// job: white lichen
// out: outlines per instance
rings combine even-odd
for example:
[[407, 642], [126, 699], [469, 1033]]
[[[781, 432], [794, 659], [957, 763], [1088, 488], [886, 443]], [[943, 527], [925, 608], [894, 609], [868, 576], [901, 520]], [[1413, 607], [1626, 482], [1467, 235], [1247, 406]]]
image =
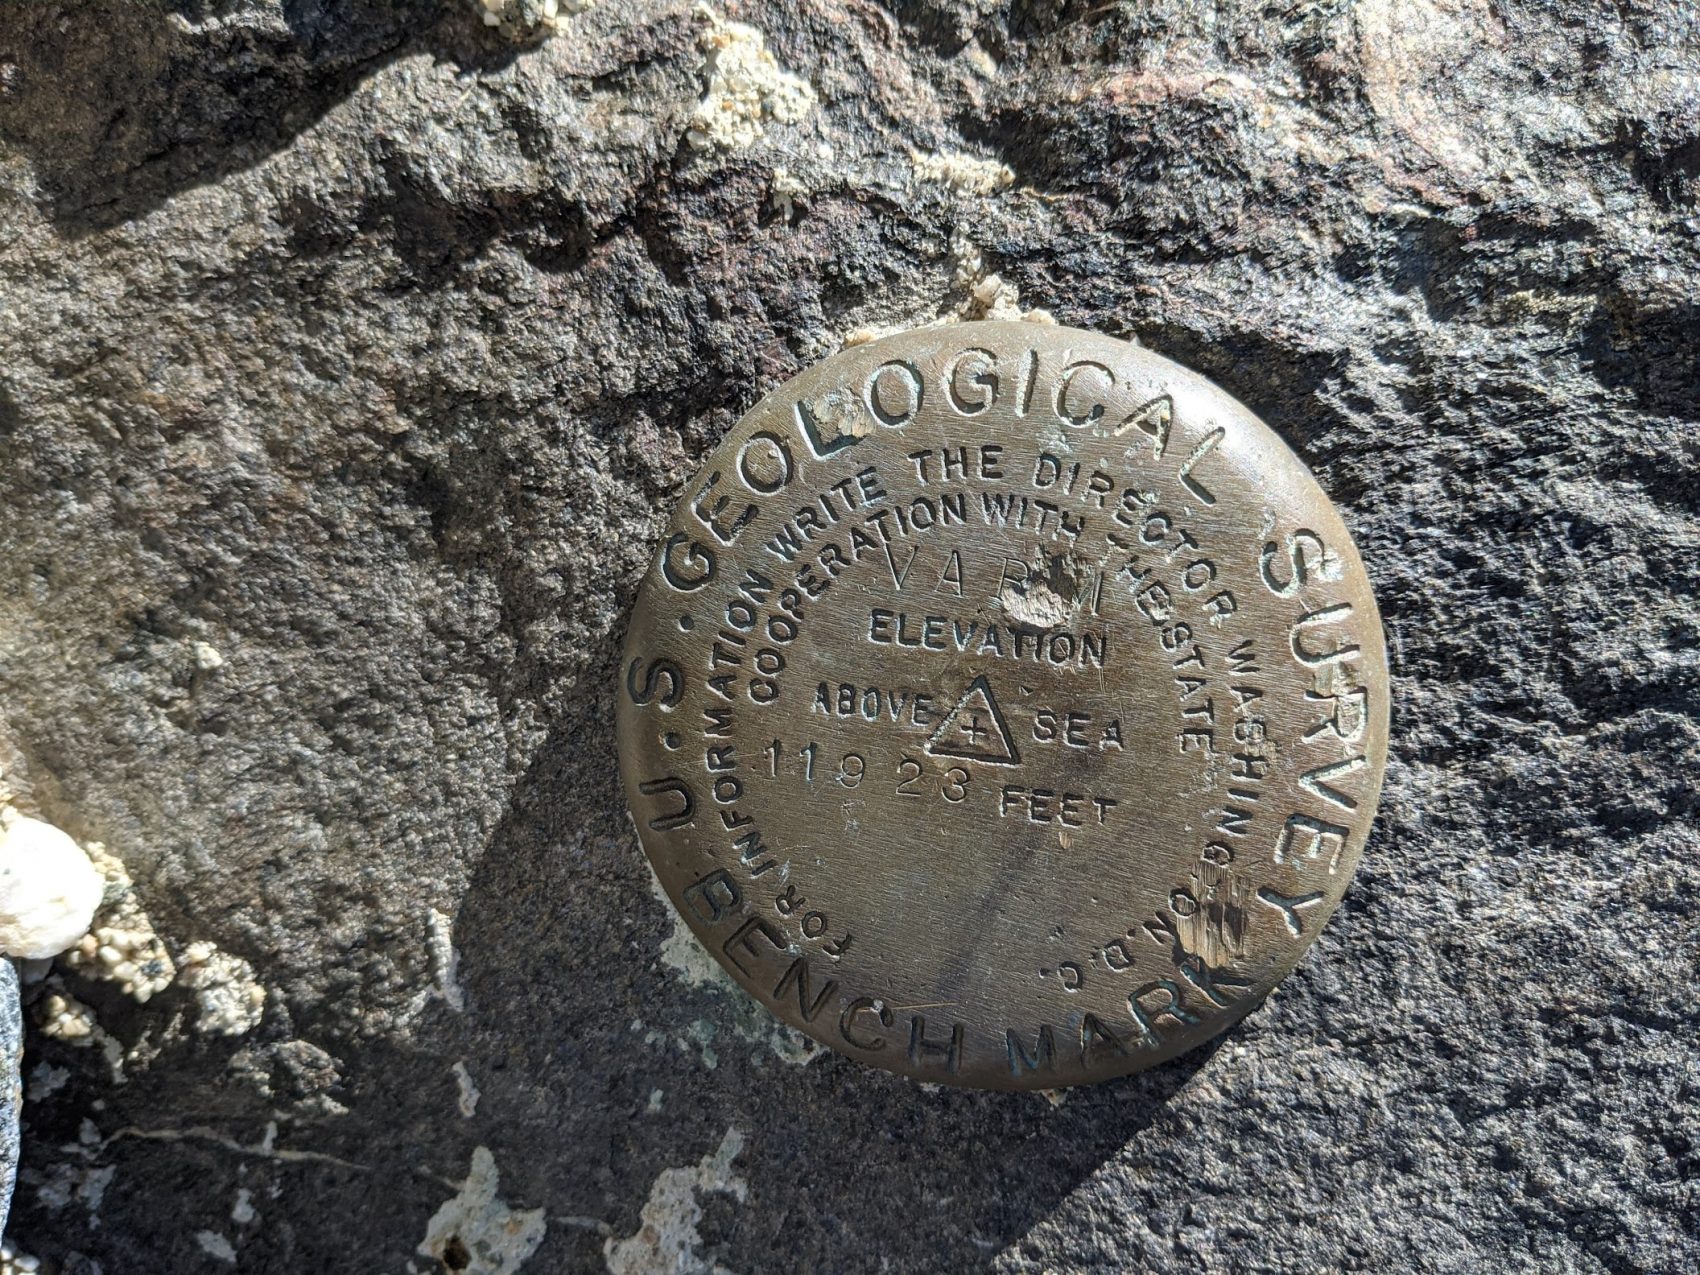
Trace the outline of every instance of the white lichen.
[[[940, 326], [937, 322], [911, 325], [903, 324], [865, 324], [857, 327], [844, 336], [842, 342], [843, 348], [850, 348], [868, 343], [918, 327]], [[955, 322], [954, 317], [945, 322]]]
[[768, 195], [769, 206], [781, 215], [787, 222], [794, 217], [796, 202], [803, 199], [810, 193], [807, 186], [790, 173], [787, 168], [781, 166], [773, 168]]
[[262, 1097], [288, 1109], [292, 1115], [305, 1118], [339, 1116], [347, 1113], [347, 1109], [332, 1093], [341, 1082], [340, 1060], [313, 1043], [299, 1038], [256, 1044], [235, 1053], [227, 1062], [227, 1074], [249, 1086]]
[[695, 12], [708, 22], [700, 43], [707, 60], [708, 88], [692, 115], [686, 137], [694, 148], [746, 149], [762, 137], [769, 122], [793, 124], [805, 119], [817, 101], [815, 91], [805, 80], [783, 70], [767, 48], [764, 33], [746, 24], [726, 20], [703, 4]]
[[60, 1213], [74, 1203], [81, 1203], [91, 1220], [97, 1219], [105, 1194], [116, 1174], [116, 1166], [97, 1167], [63, 1163], [53, 1166], [36, 1188], [37, 1201], [51, 1212]]
[[916, 180], [946, 185], [961, 194], [987, 196], [1014, 183], [1014, 172], [1005, 164], [996, 160], [981, 158], [954, 152], [929, 153], [911, 150], [910, 156]]
[[842, 348], [851, 348], [906, 331], [945, 326], [964, 321], [985, 320], [1018, 321], [1055, 325], [1056, 319], [1047, 309], [1023, 307], [1016, 286], [987, 269], [982, 252], [963, 231], [959, 230], [953, 235], [950, 246], [953, 265], [952, 288], [955, 300], [951, 311], [931, 320], [857, 325], [842, 338]]
[[104, 880], [104, 896], [93, 927], [65, 957], [65, 964], [90, 978], [117, 982], [125, 993], [143, 1004], [170, 985], [176, 975], [176, 966], [148, 917], [123, 862], [93, 841], [87, 846], [88, 856]]
[[207, 1230], [196, 1232], [195, 1239], [200, 1249], [214, 1259], [233, 1266], [237, 1264], [238, 1259], [236, 1251], [229, 1240], [221, 1234]]
[[986, 268], [981, 250], [960, 232], [952, 238], [952, 251], [956, 265], [956, 283], [966, 296], [958, 316], [965, 320], [992, 319], [1054, 324], [1055, 320], [1048, 310], [1022, 308], [1017, 288]]
[[73, 1043], [92, 1043], [99, 1028], [93, 1010], [71, 997], [59, 994], [49, 994], [42, 1002], [38, 1020], [43, 1036]]
[[[798, 1066], [810, 1063], [825, 1053], [824, 1048], [778, 1019], [740, 989], [727, 971], [707, 950], [675, 908], [652, 871], [650, 887], [672, 921], [672, 928], [659, 949], [660, 964], [677, 974], [687, 986], [726, 994], [733, 1011], [731, 1025], [736, 1038], [770, 1051], [781, 1060]], [[682, 1033], [673, 1037], [682, 1049], [695, 1050], [708, 1068], [718, 1066], [718, 1051], [714, 1044], [718, 1030], [715, 1023], [702, 1018], [687, 1025]], [[650, 1041], [665, 1039], [668, 1034], [657, 1031], [647, 1034]]]
[[714, 1275], [717, 1268], [709, 1264], [698, 1251], [701, 1240], [697, 1227], [702, 1217], [701, 1196], [711, 1192], [729, 1194], [742, 1203], [747, 1197], [746, 1183], [732, 1173], [732, 1165], [744, 1147], [743, 1135], [729, 1127], [716, 1150], [691, 1167], [667, 1169], [658, 1174], [641, 1214], [641, 1226], [635, 1234], [623, 1240], [608, 1239], [604, 1246], [605, 1264], [611, 1275]]
[[[210, 1035], [237, 1036], [252, 1030], [261, 1020], [267, 994], [250, 963], [207, 942], [193, 942], [179, 950], [180, 964], [157, 933], [123, 862], [98, 842], [89, 842], [86, 854], [103, 883], [103, 897], [85, 934], [63, 957], [63, 965], [86, 978], [116, 983], [125, 994], [144, 1004], [175, 983], [194, 993], [198, 1011], [195, 1029]], [[150, 1060], [145, 1044], [139, 1042], [128, 1061], [146, 1063]], [[75, 1033], [77, 1024], [70, 1022], [64, 1030]]]
[[27, 1091], [30, 1100], [38, 1102], [63, 1088], [71, 1079], [70, 1069], [57, 1067], [45, 1062], [40, 1062], [29, 1072]]
[[242, 958], [219, 951], [213, 943], [203, 941], [192, 944], [186, 949], [178, 980], [180, 984], [195, 993], [199, 1013], [195, 1027], [203, 1033], [227, 1036], [243, 1035], [260, 1024], [267, 994], [257, 979], [252, 965]]
[[990, 80], [998, 74], [999, 64], [992, 54], [974, 39], [970, 39], [958, 55], [977, 75]]
[[464, 1061], [457, 1061], [451, 1068], [457, 1082], [457, 1107], [463, 1117], [470, 1119], [474, 1117], [481, 1094]]
[[540, 34], [547, 35], [559, 30], [566, 17], [592, 8], [597, 0], [477, 0], [482, 19], [486, 26], [499, 28], [505, 33], [518, 39]]
[[491, 1151], [481, 1145], [474, 1150], [469, 1175], [457, 1195], [445, 1203], [429, 1220], [426, 1237], [416, 1249], [419, 1255], [435, 1259], [441, 1268], [461, 1272], [465, 1275], [514, 1275], [542, 1242], [547, 1227], [544, 1210], [513, 1210], [498, 1197], [499, 1175]]
[[431, 908], [427, 916], [428, 941], [435, 978], [436, 992], [453, 1011], [464, 1012], [465, 1006], [464, 993], [458, 979], [459, 956], [453, 945], [453, 922], [448, 916], [436, 908]]
[[663, 941], [659, 953], [662, 964], [676, 973], [686, 985], [697, 988], [712, 987], [721, 990], [735, 990], [735, 985], [720, 963], [714, 959], [696, 937], [682, 917], [672, 912], [673, 924], [671, 931]]
[[123, 1045], [100, 1026], [93, 1009], [60, 990], [56, 979], [52, 985], [55, 989], [43, 997], [36, 1010], [38, 1024], [43, 1035], [80, 1048], [98, 1047], [108, 1067], [113, 1084], [126, 1084], [125, 1065], [127, 1060]]
[[88, 930], [105, 893], [101, 875], [87, 853], [67, 834], [46, 822], [21, 815], [9, 807], [0, 811], [0, 953], [27, 960], [52, 957], [75, 944]]

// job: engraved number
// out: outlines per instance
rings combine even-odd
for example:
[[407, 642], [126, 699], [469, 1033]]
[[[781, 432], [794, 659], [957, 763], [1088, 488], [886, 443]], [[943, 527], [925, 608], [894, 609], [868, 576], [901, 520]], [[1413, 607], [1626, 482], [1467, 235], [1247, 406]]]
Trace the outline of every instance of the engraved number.
[[913, 786], [922, 776], [923, 768], [919, 762], [912, 758], [904, 757], [897, 766], [898, 781], [895, 788], [896, 795], [909, 798], [920, 798], [922, 794], [914, 790]]
[[[910, 756], [902, 756], [896, 764], [894, 794], [905, 799], [922, 799], [933, 784], [922, 761]], [[857, 789], [870, 773], [866, 755], [855, 752], [841, 754], [837, 767], [818, 776], [823, 781], [829, 776], [840, 786], [847, 789]], [[966, 801], [972, 773], [964, 766], [952, 766], [936, 779], [938, 795], [953, 804]], [[819, 741], [811, 740], [796, 752], [804, 782], [811, 785], [816, 784], [822, 749]], [[761, 751], [767, 776], [777, 780], [786, 769], [782, 762], [788, 747], [781, 739], [773, 739]]]

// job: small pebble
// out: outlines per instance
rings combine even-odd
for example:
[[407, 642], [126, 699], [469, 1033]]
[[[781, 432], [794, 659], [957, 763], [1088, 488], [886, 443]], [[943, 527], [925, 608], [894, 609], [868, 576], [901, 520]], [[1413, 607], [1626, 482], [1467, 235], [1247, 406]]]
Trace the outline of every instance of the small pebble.
[[104, 893], [104, 880], [79, 845], [63, 831], [39, 820], [8, 812], [0, 813], [0, 953], [17, 958], [36, 959], [51, 957], [78, 943], [89, 930]]

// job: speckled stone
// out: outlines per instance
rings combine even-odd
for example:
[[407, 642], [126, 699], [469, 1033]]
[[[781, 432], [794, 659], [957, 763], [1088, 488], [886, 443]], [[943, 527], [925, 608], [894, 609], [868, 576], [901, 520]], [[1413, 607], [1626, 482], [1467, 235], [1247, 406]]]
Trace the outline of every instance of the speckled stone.
[[[722, 11], [756, 33], [717, 31], [691, 0], [606, 0], [523, 42], [484, 24], [473, 0], [7, 0], [0, 25], [0, 764], [21, 808], [117, 855], [172, 962], [203, 942], [253, 971], [230, 1035], [202, 1029], [202, 989], [175, 980], [142, 1005], [90, 963], [28, 988], [33, 1075], [12, 1238], [55, 1271], [203, 1271], [421, 1270], [489, 1247], [430, 1227], [488, 1153], [492, 1224], [542, 1216], [523, 1274], [629, 1269], [671, 1252], [682, 1270], [882, 1272], [1662, 1272], [1700, 1269], [1700, 948], [1700, 24], [1692, 0], [1286, 0], [1282, 3], [783, 0]], [[610, 724], [623, 619], [666, 514], [719, 436], [760, 396], [862, 329], [1025, 309], [1144, 342], [1232, 391], [1299, 451], [1349, 522], [1382, 606], [1392, 669], [1392, 751], [1381, 814], [1346, 902], [1292, 979], [1211, 1050], [1067, 1099], [933, 1091], [801, 1048], [674, 934], [620, 802]], [[712, 84], [737, 128], [696, 128]]]
[[13, 1193], [19, 1146], [19, 1114], [23, 1101], [21, 1072], [23, 1044], [23, 1028], [17, 971], [11, 960], [0, 958], [0, 1234], [5, 1234], [5, 1226]]

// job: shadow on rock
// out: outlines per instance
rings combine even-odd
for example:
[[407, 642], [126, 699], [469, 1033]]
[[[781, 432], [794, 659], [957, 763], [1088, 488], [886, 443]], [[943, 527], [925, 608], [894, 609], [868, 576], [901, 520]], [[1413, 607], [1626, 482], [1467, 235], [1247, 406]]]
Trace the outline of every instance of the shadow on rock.
[[[1122, 1082], [1071, 1091], [1059, 1107], [1036, 1093], [987, 1093], [922, 1086], [825, 1052], [810, 1058], [760, 1005], [706, 969], [686, 973], [657, 961], [673, 919], [656, 895], [618, 790], [609, 696], [597, 694], [572, 709], [517, 790], [508, 820], [485, 856], [455, 927], [467, 1012], [467, 1065], [482, 1091], [477, 1137], [494, 1149], [507, 1198], [572, 1222], [551, 1228], [535, 1260], [538, 1270], [599, 1268], [605, 1246], [655, 1226], [683, 1182], [698, 1216], [680, 1234], [710, 1263], [745, 1272], [811, 1269], [977, 1271], [1047, 1216], [1072, 1189], [1163, 1115], [1169, 1099], [1211, 1055], [1209, 1049]], [[585, 688], [614, 685], [611, 652], [580, 679]], [[715, 1151], [736, 1149], [717, 1188], [706, 1169]]]
[[433, 0], [285, 0], [280, 9], [216, 0], [98, 0], [73, 6], [30, 0], [0, 7], [0, 140], [24, 153], [34, 165], [44, 212], [64, 236], [76, 238], [144, 216], [180, 192], [252, 166], [285, 147], [383, 64], [426, 51], [468, 68], [493, 69], [511, 61], [522, 48], [483, 27], [472, 7]]

